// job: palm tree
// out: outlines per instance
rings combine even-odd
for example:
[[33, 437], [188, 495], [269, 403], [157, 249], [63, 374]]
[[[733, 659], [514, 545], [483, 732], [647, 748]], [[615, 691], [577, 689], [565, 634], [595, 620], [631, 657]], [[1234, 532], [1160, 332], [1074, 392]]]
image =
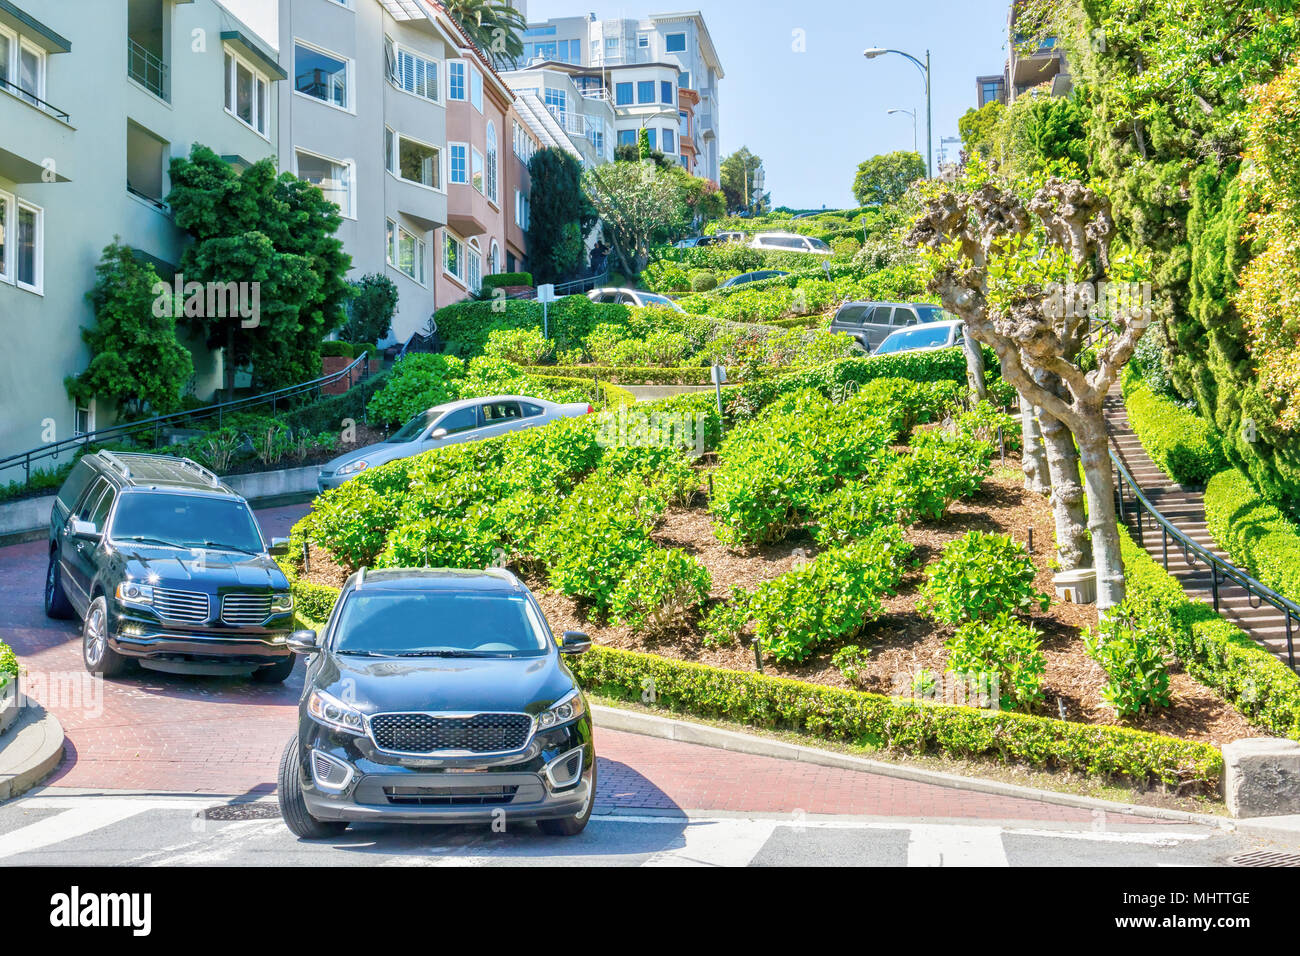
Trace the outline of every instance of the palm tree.
[[505, 0], [444, 0], [444, 5], [449, 13], [469, 36], [490, 58], [497, 67], [512, 65], [523, 52], [522, 34], [526, 27], [526, 19]]

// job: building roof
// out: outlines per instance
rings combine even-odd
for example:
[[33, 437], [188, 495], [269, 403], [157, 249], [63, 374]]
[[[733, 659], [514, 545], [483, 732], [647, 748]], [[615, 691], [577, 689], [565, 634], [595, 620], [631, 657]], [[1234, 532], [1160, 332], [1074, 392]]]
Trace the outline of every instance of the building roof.
[[719, 79], [725, 78], [725, 73], [703, 16], [699, 10], [670, 13], [652, 14], [647, 18], [653, 22], [669, 22], [687, 20], [695, 21], [700, 39], [701, 47], [706, 60], [713, 65]]

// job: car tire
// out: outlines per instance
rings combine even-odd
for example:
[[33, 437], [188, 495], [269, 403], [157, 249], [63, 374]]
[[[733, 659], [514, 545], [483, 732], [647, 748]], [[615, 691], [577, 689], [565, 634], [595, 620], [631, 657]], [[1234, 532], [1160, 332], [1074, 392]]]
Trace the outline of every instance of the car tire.
[[86, 613], [82, 628], [83, 662], [88, 672], [107, 678], [120, 675], [128, 665], [128, 659], [111, 648], [109, 642], [110, 617], [106, 598], [101, 595], [93, 599]]
[[597, 771], [594, 763], [591, 770], [588, 800], [582, 810], [574, 816], [561, 818], [537, 821], [538, 826], [542, 833], [551, 836], [575, 836], [583, 831], [590, 819], [594, 807], [597, 781]]
[[47, 617], [54, 619], [70, 619], [74, 617], [74, 610], [64, 590], [62, 582], [58, 551], [51, 550], [44, 592], [44, 610]]
[[283, 753], [278, 772], [277, 800], [281, 814], [289, 830], [300, 839], [321, 839], [339, 835], [347, 828], [347, 821], [320, 821], [309, 813], [303, 798], [301, 776], [301, 763], [298, 756], [299, 742], [296, 733], [289, 741]]
[[290, 676], [294, 668], [295, 660], [295, 655], [291, 654], [275, 664], [260, 667], [255, 670], [252, 675], [253, 680], [260, 683], [282, 683]]

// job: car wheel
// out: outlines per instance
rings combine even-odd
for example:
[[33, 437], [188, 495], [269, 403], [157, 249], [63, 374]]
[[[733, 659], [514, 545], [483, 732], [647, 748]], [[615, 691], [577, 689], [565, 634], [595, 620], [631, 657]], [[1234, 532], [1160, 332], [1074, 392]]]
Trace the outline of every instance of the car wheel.
[[282, 683], [291, 675], [295, 662], [295, 655], [290, 654], [280, 661], [271, 665], [260, 667], [254, 671], [252, 676], [254, 681], [264, 683]]
[[47, 572], [44, 593], [44, 609], [46, 616], [55, 619], [71, 619], [74, 615], [74, 610], [65, 592], [62, 584], [60, 567], [57, 550], [51, 550]]
[[109, 646], [109, 634], [110, 622], [106, 598], [101, 595], [92, 601], [86, 613], [83, 625], [83, 662], [88, 671], [104, 677], [112, 677], [121, 674], [126, 668], [128, 660]]
[[539, 820], [537, 825], [543, 834], [554, 836], [573, 836], [582, 832], [589, 821], [594, 807], [597, 778], [597, 767], [593, 764], [591, 774], [587, 801], [579, 813], [571, 817], [546, 820]]
[[299, 741], [296, 733], [287, 744], [280, 763], [278, 775], [277, 798], [281, 814], [287, 826], [293, 834], [301, 839], [320, 839], [340, 835], [347, 827], [347, 821], [324, 821], [316, 819], [308, 812], [302, 792], [301, 771], [301, 762], [298, 755]]

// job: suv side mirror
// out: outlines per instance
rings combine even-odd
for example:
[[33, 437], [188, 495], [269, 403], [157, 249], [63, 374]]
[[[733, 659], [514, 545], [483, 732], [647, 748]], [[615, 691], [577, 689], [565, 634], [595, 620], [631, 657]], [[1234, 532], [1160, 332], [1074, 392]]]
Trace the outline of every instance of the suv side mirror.
[[583, 654], [591, 648], [591, 640], [586, 633], [578, 631], [565, 631], [559, 649], [560, 654], [575, 655]]
[[436, 428], [428, 436], [428, 440], [437, 440], [446, 437], [448, 433], [445, 428]]
[[75, 537], [83, 539], [97, 541], [103, 537], [101, 533], [93, 522], [76, 518], [71, 518], [69, 525], [69, 531]]
[[289, 539], [285, 537], [273, 537], [267, 552], [273, 556], [283, 556], [289, 554]]
[[313, 654], [319, 650], [317, 632], [313, 630], [299, 630], [291, 633], [288, 637], [286, 643], [290, 650], [297, 654]]

